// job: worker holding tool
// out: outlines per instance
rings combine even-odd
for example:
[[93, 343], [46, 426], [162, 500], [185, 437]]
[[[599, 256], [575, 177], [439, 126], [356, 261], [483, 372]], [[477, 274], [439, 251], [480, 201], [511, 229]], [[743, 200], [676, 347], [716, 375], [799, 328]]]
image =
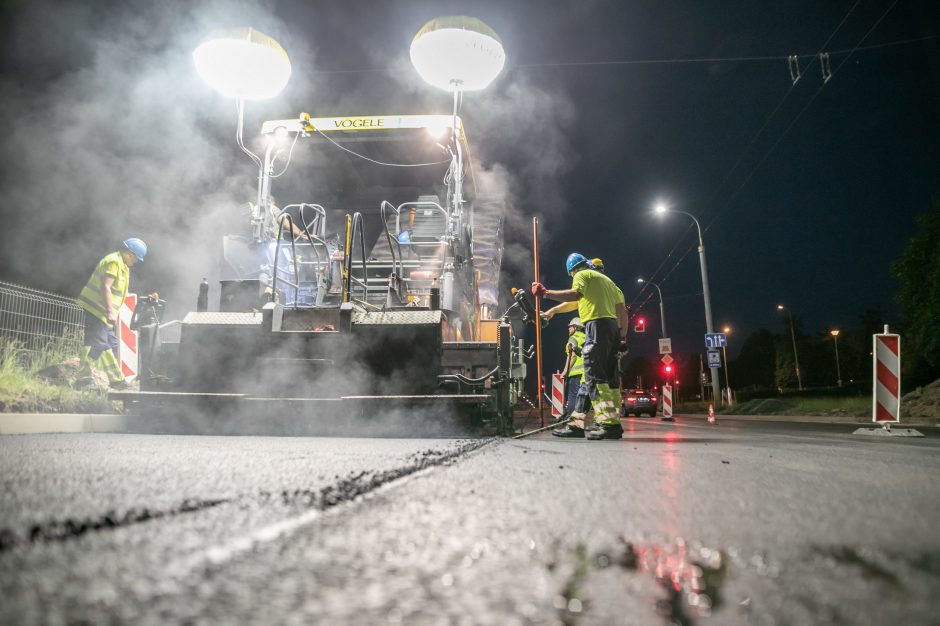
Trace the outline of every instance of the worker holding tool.
[[581, 253], [571, 253], [566, 260], [566, 270], [573, 280], [571, 288], [567, 290], [550, 290], [538, 282], [532, 284], [532, 294], [561, 302], [543, 314], [549, 321], [555, 314], [577, 310], [579, 318], [585, 325], [585, 341], [583, 349], [584, 380], [595, 411], [595, 426], [586, 430], [584, 421], [586, 416], [583, 406], [577, 406], [566, 427], [553, 431], [553, 435], [561, 437], [600, 439], [620, 439], [623, 432], [618, 413], [619, 390], [615, 388], [618, 350], [625, 344], [628, 324], [627, 312], [621, 292], [607, 276], [591, 267], [590, 261]]
[[85, 311], [84, 337], [80, 357], [82, 364], [76, 383], [77, 388], [93, 386], [92, 366], [98, 363], [107, 374], [111, 388], [126, 389], [130, 385], [125, 381], [118, 359], [118, 341], [115, 329], [118, 319], [118, 313], [128, 291], [130, 270], [136, 263], [143, 262], [148, 246], [140, 239], [130, 238], [123, 241], [121, 248], [107, 255], [100, 260], [76, 301]]
[[563, 421], [574, 412], [582, 384], [584, 371], [582, 354], [585, 341], [584, 325], [577, 316], [570, 320], [568, 327], [569, 337], [565, 346], [566, 360], [565, 365], [561, 373], [566, 382], [566, 401], [564, 413], [559, 419]]

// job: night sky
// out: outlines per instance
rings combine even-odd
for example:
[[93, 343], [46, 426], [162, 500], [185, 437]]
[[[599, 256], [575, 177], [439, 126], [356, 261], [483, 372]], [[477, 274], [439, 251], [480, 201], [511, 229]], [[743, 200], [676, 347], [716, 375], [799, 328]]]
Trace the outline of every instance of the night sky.
[[[462, 111], [479, 168], [504, 170], [511, 176], [515, 210], [507, 244], [509, 283], [531, 282], [529, 219], [541, 216], [543, 277], [550, 288], [568, 288], [563, 259], [571, 250], [602, 258], [631, 303], [642, 304], [652, 332], [634, 341], [632, 353], [655, 355], [659, 324], [657, 296], [639, 295], [637, 276], [660, 283], [676, 352], [700, 351], [704, 320], [694, 229], [686, 216], [652, 217], [651, 208], [658, 199], [698, 216], [704, 230], [715, 323], [735, 328], [729, 349], [734, 355], [744, 337], [759, 328], [784, 329], [775, 305], [785, 302], [811, 335], [832, 327], [853, 328], [864, 308], [883, 308], [887, 324], [899, 322], [889, 268], [940, 191], [940, 5], [935, 1], [853, 0], [731, 1], [545, 2], [361, 1], [339, 2], [69, 3], [5, 2], [0, 108], [9, 132], [1, 149], [3, 227], [0, 279], [73, 295], [101, 255], [124, 236], [139, 235], [152, 244], [152, 255], [134, 276], [141, 291], [158, 290], [185, 305], [196, 295], [193, 281], [213, 259], [218, 222], [241, 219], [238, 207], [254, 194], [254, 167], [234, 146], [234, 107], [199, 81], [188, 54], [214, 28], [251, 25], [275, 37], [291, 55], [294, 76], [282, 96], [247, 108], [245, 137], [255, 137], [263, 119], [293, 117], [301, 110], [317, 115], [449, 112], [449, 96], [419, 81], [407, 58], [411, 37], [431, 17], [454, 14], [479, 16], [501, 36], [508, 56], [506, 70], [486, 92], [467, 94]], [[548, 370], [560, 366], [561, 322], [547, 332]], [[829, 52], [832, 78], [823, 84], [817, 52]], [[802, 78], [793, 86], [786, 56], [798, 54]]]

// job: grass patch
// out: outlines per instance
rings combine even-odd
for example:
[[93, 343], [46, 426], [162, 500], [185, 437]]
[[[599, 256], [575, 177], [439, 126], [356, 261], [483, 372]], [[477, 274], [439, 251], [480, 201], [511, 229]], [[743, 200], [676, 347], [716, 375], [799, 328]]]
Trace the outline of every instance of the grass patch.
[[27, 351], [14, 342], [0, 342], [0, 412], [73, 413], [115, 413], [115, 404], [107, 400], [105, 392], [98, 390], [76, 390], [66, 384], [56, 384], [38, 377], [36, 373], [45, 367], [61, 362], [71, 355], [67, 352], [66, 341], [52, 343], [47, 349], [40, 351]]

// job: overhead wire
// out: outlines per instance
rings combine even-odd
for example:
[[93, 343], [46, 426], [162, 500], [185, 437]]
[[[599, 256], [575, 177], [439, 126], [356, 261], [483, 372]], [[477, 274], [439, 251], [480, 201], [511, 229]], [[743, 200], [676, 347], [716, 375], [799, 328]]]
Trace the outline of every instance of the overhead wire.
[[[800, 112], [791, 122], [777, 140], [747, 175], [743, 183], [736, 188], [727, 201], [709, 220], [702, 229], [704, 233], [729, 206], [738, 193], [742, 190], [765, 161], [819, 94], [826, 83], [823, 83]], [[780, 101], [767, 117], [718, 186], [715, 191], [705, 204], [710, 204], [718, 194], [721, 188], [739, 166], [774, 117], [783, 106], [795, 87], [797, 81], [792, 81], [790, 86], [784, 94]], [[678, 267], [697, 245], [697, 242], [689, 247], [663, 276], [659, 278], [659, 273], [673, 255], [678, 247], [681, 237], [653, 273], [651, 279], [657, 278], [660, 283], [664, 282]], [[815, 64], [819, 56], [836, 35], [857, 7], [861, 0], [856, 0], [826, 40], [812, 57]], [[836, 67], [837, 71], [847, 59], [851, 56], [897, 3], [896, 0], [855, 46], [848, 50], [848, 56]], [[842, 53], [846, 51], [836, 51], [829, 54]], [[692, 228], [691, 223], [687, 228], [686, 233]]]
[[[712, 216], [703, 229], [703, 232], [708, 230], [717, 218], [726, 211], [735, 197], [747, 184], [758, 170], [774, 151], [813, 103], [829, 82], [824, 80], [819, 86], [809, 100], [791, 121], [778, 138], [753, 168], [746, 178], [735, 190], [724, 205]], [[833, 77], [849, 59], [864, 40], [868, 38], [897, 4], [899, 0], [895, 0], [861, 38], [856, 45], [831, 73]]]
[[[763, 55], [724, 57], [691, 57], [671, 59], [635, 59], [596, 61], [567, 61], [536, 63], [524, 63], [507, 66], [507, 69], [535, 69], [539, 68], [601, 66], [674, 64], [695, 63], [750, 62], [786, 61], [789, 57], [808, 58], [817, 56], [808, 52], [795, 55]], [[910, 38], [880, 43], [854, 49], [844, 49], [829, 51], [830, 55], [839, 55], [854, 51], [907, 45], [940, 38], [940, 33], [916, 38]], [[388, 68], [355, 68], [357, 69], [315, 70], [310, 74], [321, 75], [375, 73], [391, 73]]]

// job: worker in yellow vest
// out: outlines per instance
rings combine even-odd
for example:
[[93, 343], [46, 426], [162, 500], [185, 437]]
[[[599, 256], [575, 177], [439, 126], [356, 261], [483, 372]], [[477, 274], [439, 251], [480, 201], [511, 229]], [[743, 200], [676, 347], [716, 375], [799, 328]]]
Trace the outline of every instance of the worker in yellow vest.
[[569, 417], [576, 409], [576, 404], [583, 379], [584, 370], [582, 353], [585, 340], [584, 325], [577, 316], [570, 320], [568, 327], [569, 337], [565, 347], [566, 362], [561, 374], [566, 382], [565, 388], [566, 400], [564, 414], [559, 418], [562, 420]]
[[585, 325], [585, 342], [583, 350], [584, 378], [587, 391], [594, 405], [595, 423], [591, 429], [585, 429], [586, 412], [579, 406], [572, 414], [569, 423], [563, 428], [554, 430], [553, 435], [561, 437], [586, 437], [590, 439], [620, 439], [623, 433], [619, 417], [620, 394], [616, 387], [617, 355], [621, 345], [626, 344], [627, 322], [627, 311], [619, 289], [605, 274], [591, 268], [590, 262], [583, 254], [571, 253], [566, 260], [566, 270], [572, 278], [572, 287], [566, 290], [551, 290], [537, 282], [532, 285], [532, 294], [561, 302], [543, 314], [549, 321], [555, 314], [577, 310], [578, 316]]
[[148, 246], [140, 239], [130, 238], [123, 242], [121, 248], [107, 255], [100, 260], [77, 299], [77, 304], [85, 310], [84, 339], [80, 357], [82, 364], [75, 386], [84, 387], [93, 385], [92, 366], [96, 364], [107, 374], [110, 387], [120, 389], [128, 388], [118, 360], [118, 340], [116, 332], [119, 311], [128, 291], [130, 270], [136, 263], [143, 262]]

